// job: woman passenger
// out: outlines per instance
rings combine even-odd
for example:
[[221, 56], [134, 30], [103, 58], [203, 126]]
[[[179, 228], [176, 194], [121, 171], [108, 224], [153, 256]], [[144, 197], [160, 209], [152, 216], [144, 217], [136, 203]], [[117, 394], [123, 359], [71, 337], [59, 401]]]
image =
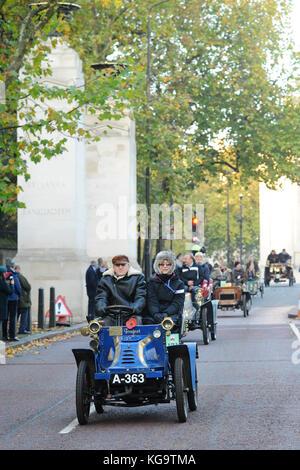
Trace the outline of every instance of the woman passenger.
[[185, 299], [184, 283], [178, 277], [175, 271], [176, 265], [176, 260], [174, 254], [169, 251], [162, 251], [158, 253], [154, 262], [154, 275], [149, 279], [147, 290], [147, 312], [144, 323], [159, 323], [166, 317], [171, 317], [175, 325], [174, 326], [173, 331], [179, 331], [181, 326], [183, 308]]

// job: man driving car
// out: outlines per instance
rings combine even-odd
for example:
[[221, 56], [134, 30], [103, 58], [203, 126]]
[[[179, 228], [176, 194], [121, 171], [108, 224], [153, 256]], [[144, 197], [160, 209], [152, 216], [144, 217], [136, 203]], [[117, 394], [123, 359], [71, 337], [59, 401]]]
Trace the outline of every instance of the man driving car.
[[143, 274], [135, 269], [130, 264], [127, 255], [117, 255], [112, 260], [112, 268], [105, 271], [98, 285], [95, 300], [95, 306], [96, 316], [104, 320], [106, 326], [115, 324], [114, 318], [106, 312], [105, 307], [113, 305], [124, 305], [132, 308], [132, 314], [127, 315], [136, 318], [138, 324], [142, 324], [142, 316], [144, 308], [146, 304], [146, 282]]

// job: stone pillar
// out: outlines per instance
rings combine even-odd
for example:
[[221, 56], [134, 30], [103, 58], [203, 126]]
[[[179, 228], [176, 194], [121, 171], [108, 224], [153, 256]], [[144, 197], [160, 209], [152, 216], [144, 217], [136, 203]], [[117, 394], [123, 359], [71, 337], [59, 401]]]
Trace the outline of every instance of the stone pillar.
[[287, 180], [282, 180], [282, 188], [275, 191], [268, 189], [262, 182], [260, 185], [260, 261], [261, 267], [265, 267], [266, 258], [273, 248], [279, 254], [284, 247], [292, 257], [292, 262], [296, 267], [300, 267], [300, 186], [293, 184]]
[[[74, 321], [83, 320], [86, 315], [85, 271], [88, 265], [85, 230], [86, 222], [85, 195], [85, 143], [69, 137], [66, 144], [67, 150], [62, 154], [49, 160], [43, 159], [38, 165], [28, 161], [28, 171], [31, 177], [27, 183], [21, 176], [18, 182], [25, 191], [19, 195], [19, 199], [26, 204], [26, 209], [18, 209], [18, 252], [15, 262], [21, 266], [22, 271], [32, 285], [33, 321], [37, 313], [37, 304], [38, 288], [43, 287], [45, 291], [45, 308], [48, 309], [49, 301], [49, 291], [51, 286], [55, 287], [56, 296], [61, 295], [65, 297], [67, 304], [72, 312]], [[77, 53], [65, 44], [58, 43], [57, 47], [52, 50], [49, 59], [52, 66], [53, 75], [46, 79], [50, 84], [68, 87], [69, 85], [82, 86], [83, 80], [81, 62]], [[51, 106], [57, 110], [62, 109], [67, 110], [72, 105], [56, 100], [51, 100]], [[62, 138], [52, 134], [51, 139]], [[50, 137], [44, 132], [44, 138]]]
[[115, 254], [126, 254], [132, 263], [136, 264], [136, 157], [135, 134], [135, 122], [129, 118], [129, 114], [120, 120], [104, 121], [98, 121], [93, 114], [86, 116], [86, 124], [101, 140], [86, 146], [86, 186], [87, 208], [87, 228], [86, 232], [87, 244], [87, 253], [90, 258], [102, 257], [109, 262]]
[[[63, 154], [35, 165], [28, 160], [28, 171], [31, 176], [29, 182], [19, 177], [19, 183], [25, 191], [18, 196], [26, 205], [26, 209], [18, 209], [18, 253], [15, 260], [32, 286], [33, 320], [37, 320], [38, 290], [41, 286], [45, 293], [45, 308], [48, 309], [50, 286], [55, 287], [56, 295], [64, 296], [73, 316], [73, 322], [85, 321], [88, 301], [85, 286], [85, 273], [91, 260], [101, 257], [110, 262], [113, 256], [120, 253], [127, 254], [134, 266], [136, 262], [136, 166], [135, 125], [128, 112], [121, 120], [100, 121], [93, 115], [86, 115], [82, 118], [92, 133], [100, 137], [100, 141], [89, 144], [69, 137], [66, 145], [67, 149]], [[50, 53], [53, 75], [46, 80], [59, 86], [83, 85], [81, 62], [77, 54], [65, 44], [60, 44]], [[54, 100], [50, 105], [57, 110], [62, 109], [67, 110], [70, 104]], [[58, 138], [52, 133], [51, 139]]]

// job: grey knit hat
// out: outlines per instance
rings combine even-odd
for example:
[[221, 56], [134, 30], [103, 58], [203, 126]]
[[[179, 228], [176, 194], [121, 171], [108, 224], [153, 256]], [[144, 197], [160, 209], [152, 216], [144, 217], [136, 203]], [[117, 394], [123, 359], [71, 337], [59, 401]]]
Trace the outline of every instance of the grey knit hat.
[[156, 256], [154, 263], [154, 270], [156, 274], [162, 274], [162, 273], [158, 265], [161, 261], [166, 259], [166, 260], [170, 261], [171, 265], [168, 274], [172, 274], [174, 271], [176, 267], [176, 260], [175, 255], [170, 251], [164, 250], [159, 252]]

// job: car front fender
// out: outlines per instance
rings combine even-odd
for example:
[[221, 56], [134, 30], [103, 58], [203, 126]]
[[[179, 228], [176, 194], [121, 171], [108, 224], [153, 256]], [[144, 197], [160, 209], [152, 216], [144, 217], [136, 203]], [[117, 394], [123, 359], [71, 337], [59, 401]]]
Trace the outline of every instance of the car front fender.
[[74, 355], [76, 361], [77, 367], [81, 361], [86, 361], [88, 362], [92, 372], [94, 373], [95, 371], [95, 356], [93, 351], [89, 349], [72, 349], [72, 351]]
[[182, 358], [184, 362], [187, 375], [188, 387], [195, 390], [195, 375], [196, 359], [198, 356], [197, 343], [186, 343], [188, 344], [183, 344], [171, 346], [168, 347], [169, 361], [173, 373], [175, 360], [178, 356]]

